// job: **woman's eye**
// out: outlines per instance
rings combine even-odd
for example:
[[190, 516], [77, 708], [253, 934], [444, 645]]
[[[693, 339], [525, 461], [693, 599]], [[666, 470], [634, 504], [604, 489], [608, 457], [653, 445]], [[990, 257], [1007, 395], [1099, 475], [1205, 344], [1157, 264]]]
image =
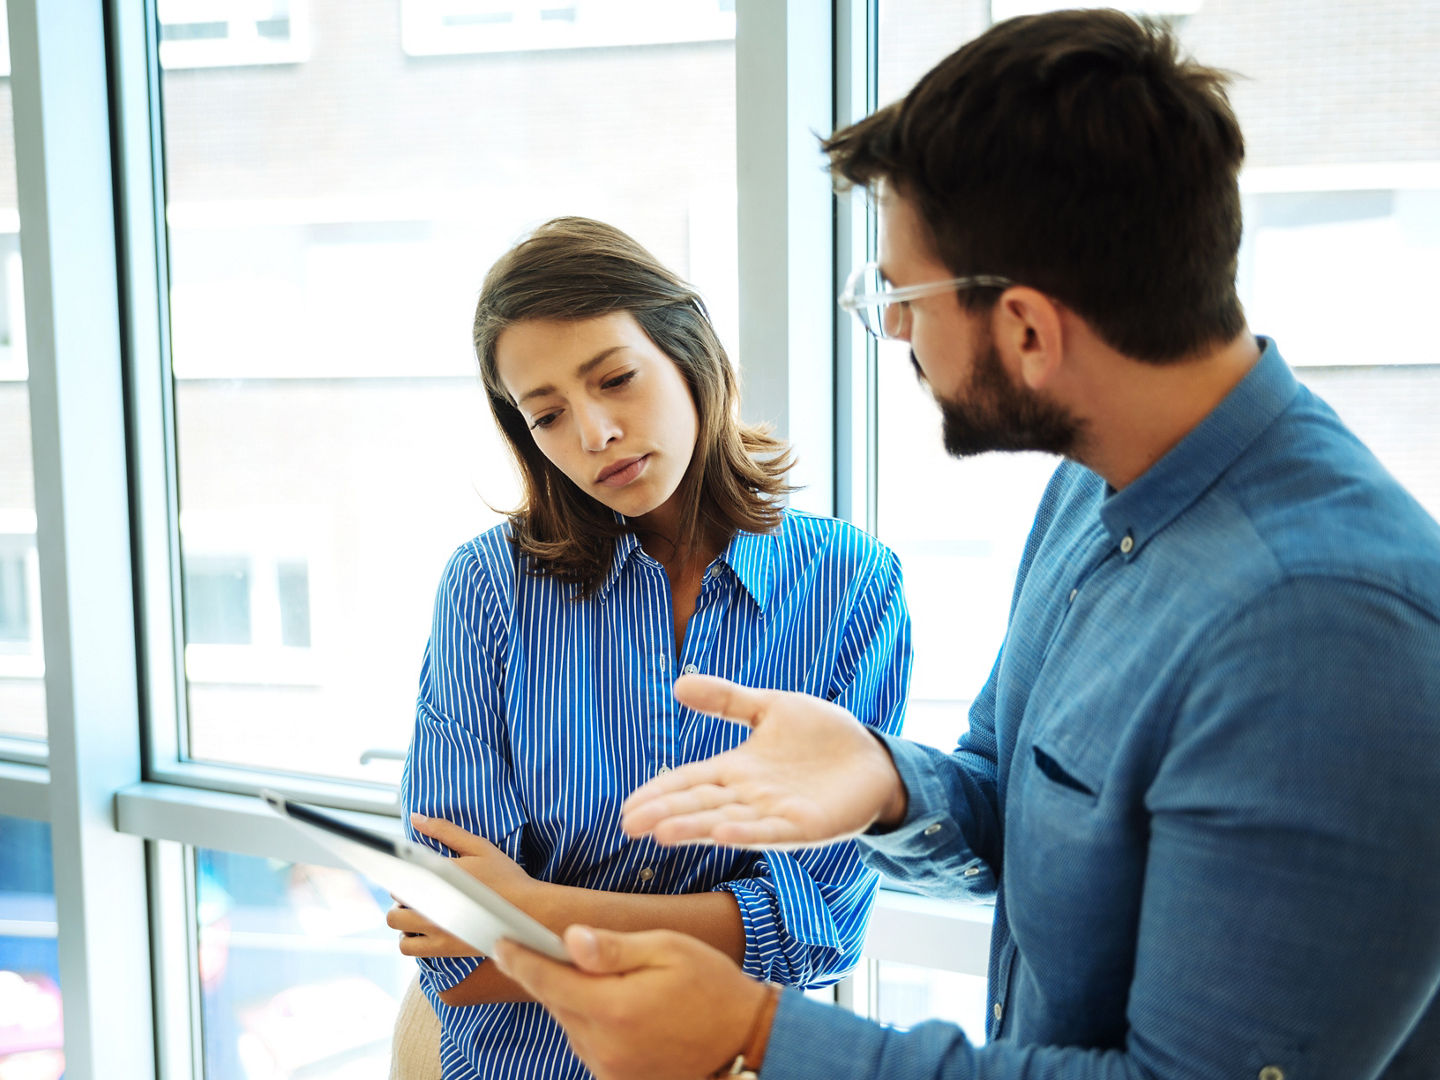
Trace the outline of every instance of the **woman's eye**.
[[550, 427], [558, 417], [560, 413], [551, 413], [542, 415], [534, 419], [531, 424], [532, 430], [537, 429], [542, 429]]
[[629, 371], [605, 381], [602, 385], [604, 389], [614, 389], [624, 385], [634, 378], [636, 371]]

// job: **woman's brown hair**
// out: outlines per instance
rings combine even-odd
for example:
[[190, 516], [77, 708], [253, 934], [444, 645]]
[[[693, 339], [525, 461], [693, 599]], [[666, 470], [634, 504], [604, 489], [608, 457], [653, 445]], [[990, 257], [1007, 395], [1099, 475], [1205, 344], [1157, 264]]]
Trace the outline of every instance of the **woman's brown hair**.
[[497, 341], [506, 328], [528, 319], [583, 320], [622, 311], [631, 314], [652, 342], [674, 362], [686, 380], [697, 411], [699, 428], [694, 455], [679, 488], [681, 531], [674, 539], [678, 550], [697, 551], [708, 539], [731, 536], [735, 531], [768, 532], [779, 526], [782, 496], [791, 490], [784, 478], [793, 461], [788, 445], [762, 429], [739, 422], [736, 376], [699, 295], [627, 234], [600, 221], [566, 216], [545, 223], [521, 240], [493, 265], [483, 283], [474, 321], [474, 343], [490, 407], [520, 469], [523, 487], [521, 504], [509, 514], [513, 542], [532, 562], [531, 570], [579, 585], [577, 599], [594, 595], [611, 568], [616, 538], [629, 530], [609, 508], [582, 491], [543, 455], [499, 376], [495, 356]]

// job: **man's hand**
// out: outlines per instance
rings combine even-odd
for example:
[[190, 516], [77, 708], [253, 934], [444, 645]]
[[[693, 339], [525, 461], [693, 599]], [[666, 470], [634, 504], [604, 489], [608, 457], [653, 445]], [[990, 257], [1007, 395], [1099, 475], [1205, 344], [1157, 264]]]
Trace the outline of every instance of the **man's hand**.
[[573, 1050], [601, 1080], [637, 1080], [705, 1077], [726, 1065], [743, 1049], [769, 990], [742, 973], [727, 956], [691, 937], [670, 931], [619, 933], [575, 925], [567, 930], [564, 941], [576, 967], [570, 968], [507, 940], [500, 942], [493, 962], [544, 1005], [566, 1032]]
[[[417, 831], [440, 842], [456, 853], [455, 862], [469, 874], [525, 910], [538, 913], [537, 895], [544, 884], [530, 877], [523, 868], [492, 843], [446, 820], [412, 813], [411, 822]], [[477, 949], [398, 902], [387, 914], [387, 925], [402, 932], [399, 951], [406, 956], [431, 957], [479, 956]]]
[[818, 845], [863, 832], [874, 823], [899, 824], [906, 809], [906, 791], [883, 744], [845, 709], [816, 697], [792, 692], [750, 689], [717, 677], [690, 675], [676, 680], [675, 699], [693, 709], [752, 727], [751, 736], [738, 748], [676, 769], [636, 789], [623, 806], [622, 828], [631, 836], [651, 835], [661, 844], [711, 842], [731, 847], [781, 849]]

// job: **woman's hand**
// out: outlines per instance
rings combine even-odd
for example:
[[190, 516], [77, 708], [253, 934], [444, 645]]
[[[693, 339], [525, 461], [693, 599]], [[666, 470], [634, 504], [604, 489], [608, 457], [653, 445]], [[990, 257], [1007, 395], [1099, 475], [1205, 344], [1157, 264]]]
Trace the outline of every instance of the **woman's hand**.
[[[489, 841], [443, 819], [412, 814], [411, 822], [416, 831], [438, 841], [456, 853], [455, 862], [470, 875], [522, 909], [538, 915], [538, 899], [544, 884], [529, 876], [522, 867]], [[481, 956], [475, 948], [432, 922], [416, 911], [398, 902], [387, 914], [387, 925], [402, 932], [400, 951], [408, 957]]]

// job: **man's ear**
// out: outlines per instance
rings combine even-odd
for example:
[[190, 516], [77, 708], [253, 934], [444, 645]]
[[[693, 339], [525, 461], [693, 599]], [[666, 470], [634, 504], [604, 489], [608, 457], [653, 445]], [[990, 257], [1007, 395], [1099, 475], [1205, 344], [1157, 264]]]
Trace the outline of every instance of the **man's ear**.
[[992, 315], [993, 340], [1001, 356], [1030, 390], [1045, 389], [1055, 378], [1063, 359], [1064, 333], [1060, 309], [1052, 299], [1035, 289], [1024, 286], [1012, 286], [1003, 293]]

